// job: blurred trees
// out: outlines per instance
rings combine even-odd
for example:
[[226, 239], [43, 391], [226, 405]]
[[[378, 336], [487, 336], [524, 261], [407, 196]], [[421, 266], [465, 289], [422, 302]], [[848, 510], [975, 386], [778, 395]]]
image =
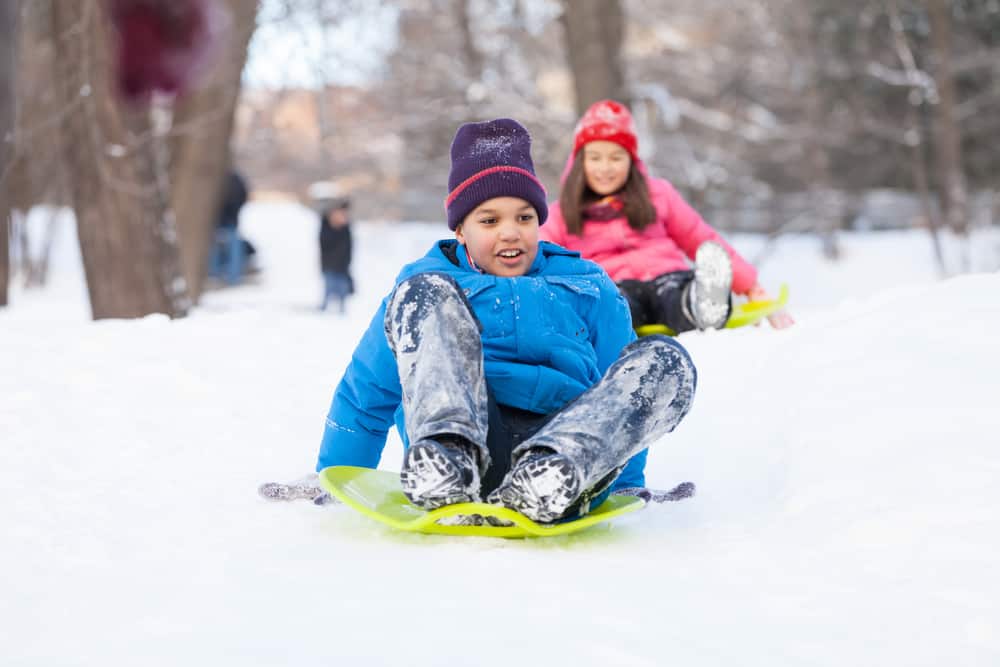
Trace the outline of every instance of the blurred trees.
[[[661, 135], [674, 150], [650, 157], [652, 162], [688, 188], [702, 191], [724, 211], [723, 201], [776, 200], [776, 194], [807, 191], [828, 167], [828, 186], [852, 198], [870, 188], [913, 188], [912, 146], [919, 135], [934, 138], [947, 131], [942, 115], [927, 2], [812, 0], [808, 3], [773, 1], [734, 4], [715, 0], [678, 0], [668, 9], [653, 1], [634, 0], [630, 8], [645, 19], [632, 35], [647, 46], [628, 60], [633, 80], [640, 80], [640, 96], [652, 107], [650, 134]], [[978, 98], [977, 122], [997, 115], [998, 60], [995, 40], [1000, 11], [996, 3], [969, 3], [952, 0], [945, 2], [956, 36], [945, 50], [979, 68], [973, 77], [968, 69], [959, 81], [956, 130], [971, 131], [968, 102]], [[930, 187], [938, 193], [944, 188], [939, 166], [947, 160], [936, 140], [925, 145]], [[993, 169], [1000, 153], [988, 148]], [[977, 187], [989, 187], [990, 178], [979, 178]], [[669, 37], [655, 47], [657, 31]], [[779, 217], [793, 220], [795, 211], [784, 211]], [[975, 179], [967, 159], [962, 166]], [[960, 141], [969, 148], [969, 136]], [[994, 29], [981, 34], [989, 23]]]
[[[441, 219], [451, 139], [460, 123], [507, 115], [522, 121], [533, 134], [535, 166], [555, 199], [578, 114], [594, 99], [613, 96], [630, 103], [639, 128], [641, 153], [652, 172], [672, 180], [713, 225], [776, 235], [793, 230], [818, 234], [829, 257], [837, 256], [837, 231], [858, 220], [871, 227], [923, 225], [934, 234], [946, 229], [970, 237], [997, 217], [1000, 135], [1000, 0], [612, 0], [264, 0], [262, 28], [299, 47], [286, 62], [278, 52], [258, 52], [257, 61], [280, 73], [311, 71], [282, 90], [254, 90], [243, 96], [233, 157], [255, 188], [304, 192], [311, 181], [331, 179], [354, 199], [359, 217]], [[105, 84], [79, 78], [102, 56], [72, 23], [54, 31], [48, 8], [79, 13], [99, 0], [37, 0], [0, 5], [22, 7], [13, 165], [3, 175], [11, 205], [22, 211], [35, 204], [108, 200], [80, 219], [85, 253], [104, 253], [87, 276], [104, 275], [106, 262], [156, 262], [155, 271], [141, 279], [129, 272], [108, 281], [163, 292], [154, 308], [181, 313], [183, 298], [198, 299], [227, 151], [242, 64], [254, 25], [255, 1], [205, 0], [227, 10], [228, 28], [217, 44], [216, 67], [193, 94], [178, 101], [159, 99], [145, 116], [78, 93]], [[969, 266], [968, 258], [950, 258], [936, 245], [943, 273]], [[119, 223], [126, 219], [144, 227], [150, 239], [139, 242]], [[891, 207], [873, 203], [888, 189], [897, 194]]]
[[620, 0], [562, 0], [562, 20], [567, 58], [573, 79], [577, 114], [582, 115], [590, 105], [603, 99], [615, 99], [627, 105], [631, 104], [621, 60], [622, 47], [625, 35], [625, 18]]
[[[36, 204], [70, 205], [76, 214], [77, 230], [94, 318], [136, 317], [155, 312], [181, 317], [201, 293], [225, 173], [230, 164], [229, 143], [247, 45], [255, 24], [256, 4], [253, 0], [190, 0], [172, 3], [144, 0], [35, 0], [3, 4], [20, 10], [17, 110], [14, 137], [14, 163], [2, 182], [14, 207], [23, 214]], [[23, 225], [19, 226], [26, 285], [44, 280], [45, 258], [31, 258]]]
[[[372, 110], [361, 119], [341, 118], [336, 132], [342, 145], [377, 124], [371, 147], [398, 146], [393, 158], [399, 169], [354, 189], [361, 210], [385, 216], [385, 202], [395, 198], [404, 219], [433, 219], [440, 216], [450, 140], [459, 123], [510, 114], [526, 124], [534, 137], [536, 166], [554, 198], [576, 120], [582, 109], [594, 99], [611, 96], [631, 102], [641, 136], [640, 150], [653, 172], [671, 179], [713, 224], [727, 230], [742, 229], [774, 234], [801, 230], [818, 234], [829, 257], [837, 256], [836, 231], [859, 219], [874, 227], [918, 225], [963, 229], [960, 218], [988, 220], [1000, 149], [992, 138], [1000, 128], [1000, 4], [995, 0], [762, 0], [589, 1], [585, 0], [380, 0], [398, 11], [396, 42], [382, 75], [368, 81]], [[888, 207], [876, 202], [874, 193], [886, 189], [914, 195]], [[332, 169], [350, 174], [353, 165], [338, 161]]]
[[154, 130], [149, 108], [125, 106], [115, 88], [112, 55], [114, 45], [108, 12], [103, 4], [94, 0], [55, 0], [52, 6], [52, 25], [55, 47], [55, 78], [60, 106], [61, 157], [68, 174], [67, 185], [76, 218], [93, 319], [138, 317], [158, 312], [174, 317], [184, 315], [189, 305], [178, 261], [176, 235], [168, 210], [168, 186], [163, 176], [162, 140]]
[[389, 125], [397, 131], [401, 146], [399, 162], [399, 215], [404, 219], [441, 219], [447, 182], [450, 143], [460, 123], [505, 116], [518, 119], [532, 132], [535, 167], [546, 183], [555, 184], [571, 142], [571, 130], [575, 119], [572, 80], [567, 71], [557, 3], [533, 0], [431, 0], [424, 2], [398, 2], [398, 45], [388, 59], [386, 75], [376, 88], [383, 111], [391, 111]]
[[247, 55], [247, 47], [255, 26], [257, 6], [254, 0], [226, 0], [224, 5], [228, 10], [228, 30], [216, 48], [216, 59], [206, 81], [196, 89], [182, 96], [175, 102], [169, 136], [169, 161], [170, 201], [176, 221], [182, 271], [190, 298], [197, 300], [202, 293], [216, 220], [223, 193], [225, 173], [232, 165], [230, 142], [233, 131], [236, 106], [241, 86], [241, 75]]

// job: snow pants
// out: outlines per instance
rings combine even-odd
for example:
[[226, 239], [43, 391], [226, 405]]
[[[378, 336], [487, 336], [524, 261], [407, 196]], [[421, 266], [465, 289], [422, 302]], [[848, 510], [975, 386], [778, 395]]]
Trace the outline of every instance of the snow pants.
[[350, 294], [350, 278], [347, 273], [334, 271], [323, 271], [324, 291], [323, 298], [320, 306], [320, 310], [326, 310], [328, 303], [332, 300], [337, 304], [338, 312], [342, 314], [345, 312], [346, 297]]
[[215, 239], [210, 253], [208, 275], [224, 280], [228, 285], [237, 285], [242, 279], [246, 252], [236, 227], [218, 227], [215, 232]]
[[627, 345], [599, 381], [554, 414], [538, 415], [492, 402], [484, 370], [480, 324], [460, 287], [449, 275], [424, 272], [401, 282], [389, 299], [384, 322], [386, 335], [397, 361], [408, 441], [414, 442], [446, 435], [459, 435], [479, 449], [485, 497], [527, 450], [538, 446], [566, 455], [575, 465], [586, 496], [600, 501], [630, 458], [676, 427], [690, 409], [696, 385], [696, 368], [682, 346], [668, 336], [647, 336]]
[[688, 302], [689, 285], [694, 279], [694, 271], [686, 270], [663, 274], [649, 281], [625, 280], [618, 283], [619, 290], [628, 302], [635, 327], [651, 324], [665, 324], [678, 334], [698, 328], [693, 320]]

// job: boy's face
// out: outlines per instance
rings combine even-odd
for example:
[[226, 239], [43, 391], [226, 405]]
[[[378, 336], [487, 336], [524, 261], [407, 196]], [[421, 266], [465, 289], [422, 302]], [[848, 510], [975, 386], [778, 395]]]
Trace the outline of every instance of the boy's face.
[[495, 275], [509, 277], [524, 275], [531, 267], [537, 255], [539, 239], [539, 225], [538, 216], [533, 206], [523, 199], [512, 197], [499, 197], [484, 201], [466, 216], [455, 232], [457, 240], [466, 247], [473, 262], [484, 272]]
[[599, 140], [586, 143], [582, 150], [582, 154], [585, 178], [589, 188], [598, 195], [605, 196], [616, 193], [623, 188], [628, 179], [631, 162], [630, 154], [621, 146], [613, 142]]

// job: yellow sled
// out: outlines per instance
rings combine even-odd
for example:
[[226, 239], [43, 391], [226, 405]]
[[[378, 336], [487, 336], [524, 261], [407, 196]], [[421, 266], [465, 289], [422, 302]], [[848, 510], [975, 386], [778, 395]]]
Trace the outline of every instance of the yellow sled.
[[[776, 299], [757, 301], [751, 301], [734, 305], [732, 312], [724, 327], [728, 329], [741, 327], [756, 323], [762, 319], [780, 310], [786, 305], [789, 295], [789, 289], [787, 284], [783, 284]], [[648, 324], [636, 328], [637, 335], [642, 336], [654, 334], [663, 334], [672, 336], [677, 334], [669, 327], [662, 324]]]
[[[482, 503], [465, 503], [450, 505], [431, 511], [424, 510], [410, 503], [401, 490], [399, 476], [396, 472], [349, 466], [334, 466], [323, 469], [319, 474], [320, 484], [344, 504], [379, 522], [401, 531], [458, 536], [476, 536], [514, 538], [563, 535], [583, 530], [597, 524], [640, 509], [645, 505], [645, 501], [637, 497], [612, 495], [597, 508], [579, 519], [555, 524], [540, 524], [517, 512], [504, 507]], [[471, 525], [450, 525], [438, 523], [440, 519], [473, 514], [500, 519], [514, 524], [509, 526]]]

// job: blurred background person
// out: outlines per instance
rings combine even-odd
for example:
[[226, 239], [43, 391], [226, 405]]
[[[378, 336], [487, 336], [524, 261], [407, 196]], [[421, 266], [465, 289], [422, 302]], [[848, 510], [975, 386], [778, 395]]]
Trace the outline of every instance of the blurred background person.
[[349, 270], [352, 254], [352, 239], [349, 215], [350, 203], [347, 198], [339, 197], [333, 199], [321, 208], [321, 221], [319, 237], [321, 268], [324, 284], [324, 294], [318, 310], [325, 311], [330, 300], [336, 301], [339, 314], [345, 313], [346, 298], [354, 292], [353, 283]]
[[230, 169], [226, 176], [223, 195], [217, 220], [214, 242], [209, 257], [209, 277], [224, 281], [228, 285], [235, 285], [241, 282], [250, 264], [249, 260], [256, 254], [256, 248], [248, 241], [242, 238], [239, 233], [239, 215], [248, 198], [248, 188], [245, 180], [235, 169]]

